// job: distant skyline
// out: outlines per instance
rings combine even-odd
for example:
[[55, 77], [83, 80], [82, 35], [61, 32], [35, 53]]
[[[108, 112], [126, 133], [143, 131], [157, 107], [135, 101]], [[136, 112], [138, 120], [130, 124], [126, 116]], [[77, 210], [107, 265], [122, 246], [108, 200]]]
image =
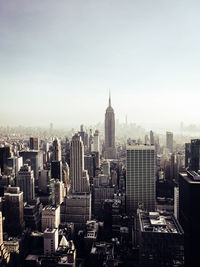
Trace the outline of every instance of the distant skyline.
[[166, 1], [146, 0], [59, 0], [0, 0], [0, 126], [12, 125], [41, 126], [47, 127], [52, 121], [55, 126], [76, 127], [81, 124], [90, 125], [104, 122], [105, 111], [108, 104], [109, 89], [111, 90], [112, 102], [116, 119], [123, 123], [128, 116], [128, 123], [132, 122], [148, 128], [164, 127], [169, 130], [180, 126], [181, 121], [185, 124], [200, 124], [199, 113], [200, 83], [200, 54], [199, 50], [200, 38], [199, 34], [200, 22], [200, 5], [199, 1], [170, 0]]

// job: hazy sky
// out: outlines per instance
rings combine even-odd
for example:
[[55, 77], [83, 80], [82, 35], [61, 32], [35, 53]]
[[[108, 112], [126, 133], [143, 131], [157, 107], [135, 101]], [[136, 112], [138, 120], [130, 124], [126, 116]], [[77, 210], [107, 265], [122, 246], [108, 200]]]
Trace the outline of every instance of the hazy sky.
[[186, 123], [200, 123], [199, 113], [200, 85], [200, 2], [191, 0], [91, 0], [0, 0], [0, 125], [49, 125], [50, 121], [55, 125], [95, 124], [104, 120], [105, 109], [107, 105], [109, 88], [112, 94], [112, 103], [117, 119], [122, 122], [127, 114], [129, 122], [135, 122], [142, 125], [149, 124], [178, 124], [182, 121]]

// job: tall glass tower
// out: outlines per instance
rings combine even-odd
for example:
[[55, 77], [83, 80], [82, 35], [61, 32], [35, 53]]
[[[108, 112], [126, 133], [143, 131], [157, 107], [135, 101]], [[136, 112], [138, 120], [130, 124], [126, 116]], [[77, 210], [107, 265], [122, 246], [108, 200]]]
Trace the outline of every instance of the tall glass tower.
[[155, 200], [156, 196], [155, 187], [155, 147], [150, 145], [151, 146], [141, 145], [127, 145], [127, 161], [126, 184], [126, 204], [127, 212], [132, 213], [136, 212], [137, 208], [141, 205], [145, 210], [150, 211], [154, 211], [155, 207]]

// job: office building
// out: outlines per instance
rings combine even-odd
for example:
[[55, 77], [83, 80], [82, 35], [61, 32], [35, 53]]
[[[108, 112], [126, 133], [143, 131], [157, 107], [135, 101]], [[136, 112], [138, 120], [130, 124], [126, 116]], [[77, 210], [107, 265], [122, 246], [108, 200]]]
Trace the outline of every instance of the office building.
[[16, 178], [16, 185], [21, 188], [20, 189], [23, 193], [23, 198], [24, 202], [27, 202], [33, 200], [35, 196], [35, 181], [33, 173], [33, 171], [30, 166], [27, 165], [29, 164], [23, 164], [25, 165], [21, 167]]
[[7, 168], [7, 162], [8, 158], [12, 156], [12, 154], [10, 146], [3, 146], [5, 147], [0, 147], [0, 169], [1, 173], [2, 173], [6, 174]]
[[200, 139], [192, 139], [191, 142], [190, 147], [191, 151], [190, 158], [190, 163], [189, 167], [191, 171], [192, 170], [198, 172], [199, 169], [200, 171]]
[[23, 165], [23, 159], [24, 158], [15, 156], [13, 157], [8, 158], [7, 162], [7, 166], [8, 170], [11, 169], [9, 170], [13, 170], [14, 174], [14, 176], [15, 178], [18, 173], [20, 169]]
[[39, 171], [38, 186], [38, 195], [42, 204], [45, 205], [55, 205], [55, 179], [51, 179], [50, 172], [50, 170], [41, 170], [43, 171]]
[[40, 148], [40, 142], [39, 137], [30, 137], [30, 149], [33, 150], [39, 150]]
[[58, 178], [55, 182], [55, 204], [56, 206], [61, 204], [63, 201], [66, 194], [66, 192], [64, 184], [62, 181], [59, 181]]
[[156, 197], [155, 186], [155, 146], [135, 145], [127, 145], [127, 155], [126, 160], [127, 158], [126, 187], [126, 204], [127, 212], [131, 213], [136, 212], [137, 208], [141, 205], [145, 210], [155, 210], [155, 201]]
[[90, 155], [91, 154], [87, 155], [84, 155], [84, 167], [86, 171], [87, 169], [89, 177], [93, 178], [95, 175], [96, 166], [94, 165], [96, 165], [95, 162], [95, 155]]
[[177, 220], [179, 220], [179, 187], [175, 186], [174, 189], [174, 215]]
[[50, 178], [50, 170], [41, 170], [40, 172], [39, 170], [38, 185], [38, 191], [44, 193], [46, 193], [47, 189], [47, 185], [49, 184]]
[[53, 146], [52, 157], [52, 161], [60, 161], [62, 160], [61, 155], [61, 146], [60, 141], [56, 138], [53, 142]]
[[83, 229], [84, 229], [85, 225], [86, 222], [91, 219], [91, 194], [81, 193], [77, 194], [71, 194], [65, 197], [64, 201], [61, 205], [61, 222], [63, 223], [68, 222], [73, 222], [76, 230]]
[[109, 95], [109, 105], [106, 110], [105, 117], [105, 148], [104, 155], [105, 159], [115, 159], [116, 157], [115, 139], [115, 117], [114, 110], [111, 106], [111, 98]]
[[103, 207], [105, 200], [115, 199], [114, 198], [114, 187], [108, 185], [106, 186], [95, 186], [93, 189], [93, 214], [98, 217], [101, 218], [103, 213]]
[[0, 266], [7, 266], [8, 262], [9, 264], [10, 258], [10, 254], [7, 249], [4, 243], [3, 242], [3, 222], [2, 213], [0, 210]]
[[43, 170], [43, 152], [41, 151], [32, 150], [28, 151], [21, 151], [20, 150], [19, 155], [23, 157], [23, 163], [29, 162], [30, 165], [32, 170], [34, 171], [34, 176], [37, 181], [38, 179], [38, 175], [40, 170]]
[[43, 232], [46, 228], [52, 228], [50, 229], [58, 228], [60, 223], [60, 206], [58, 205], [57, 207], [48, 205], [50, 206], [47, 206], [42, 209], [42, 219], [41, 228]]
[[150, 132], [150, 145], [154, 145], [155, 143], [154, 138], [154, 134], [152, 130]]
[[34, 200], [30, 201], [24, 205], [24, 215], [25, 227], [27, 227], [31, 229], [33, 231], [38, 230], [38, 232], [41, 228], [41, 219], [42, 205], [40, 202], [39, 198], [35, 198]]
[[95, 169], [99, 169], [100, 167], [100, 152], [93, 152], [91, 153], [94, 158], [95, 162]]
[[166, 148], [170, 151], [168, 152], [173, 153], [173, 133], [171, 132], [166, 132]]
[[58, 180], [62, 181], [62, 161], [52, 161], [51, 164], [51, 177], [54, 179], [60, 179]]
[[200, 175], [193, 171], [188, 171], [186, 172], [181, 172], [179, 176], [179, 221], [184, 231], [185, 235], [184, 241], [185, 243], [185, 266], [187, 267], [191, 266], [194, 267], [199, 266], [199, 251], [200, 229], [199, 225], [200, 219], [199, 207], [200, 199]]
[[191, 143], [185, 143], [185, 168], [190, 167], [190, 163], [191, 151]]
[[139, 245], [140, 265], [138, 266], [145, 267], [158, 267], [162, 266], [179, 267], [177, 266], [184, 267], [184, 233], [180, 225], [173, 215], [167, 214], [161, 214], [158, 212], [149, 212], [139, 211]]
[[70, 180], [71, 184], [70, 193], [64, 200], [64, 203], [61, 204], [61, 218], [62, 222], [73, 222], [77, 230], [83, 228], [86, 221], [91, 219], [91, 198], [88, 172], [84, 168], [84, 148], [82, 140], [80, 134], [75, 134], [72, 138], [71, 144], [70, 155]]
[[0, 210], [0, 246], [3, 242], [3, 219], [2, 221], [3, 217], [2, 219], [2, 213]]
[[90, 191], [89, 184], [89, 177], [87, 171], [84, 170], [84, 148], [82, 140], [79, 134], [75, 134], [72, 139], [71, 143], [70, 156], [70, 170], [71, 188], [71, 192], [74, 193], [79, 193], [83, 192], [85, 193]]
[[102, 173], [105, 175], [110, 176], [110, 162], [108, 160], [106, 160], [104, 161], [103, 162], [101, 166], [102, 168]]
[[93, 150], [93, 132], [91, 128], [89, 131], [89, 140], [88, 138], [89, 146], [89, 152], [92, 152]]
[[100, 148], [99, 135], [99, 131], [97, 130], [96, 129], [94, 134], [93, 141], [93, 152], [100, 152]]
[[86, 132], [84, 130], [84, 126], [82, 125], [80, 126], [80, 130], [79, 134], [81, 137], [84, 147], [86, 147], [87, 143], [86, 145], [87, 142], [86, 141]]
[[19, 187], [8, 187], [6, 192], [4, 195], [5, 200], [3, 205], [4, 209], [3, 208], [4, 213], [3, 215], [5, 218], [4, 230], [10, 235], [13, 236], [20, 234], [23, 231], [24, 227], [24, 221], [23, 202], [23, 192], [21, 192]]
[[58, 229], [47, 228], [46, 230], [45, 228], [44, 235], [44, 255], [51, 255], [55, 253], [58, 247]]

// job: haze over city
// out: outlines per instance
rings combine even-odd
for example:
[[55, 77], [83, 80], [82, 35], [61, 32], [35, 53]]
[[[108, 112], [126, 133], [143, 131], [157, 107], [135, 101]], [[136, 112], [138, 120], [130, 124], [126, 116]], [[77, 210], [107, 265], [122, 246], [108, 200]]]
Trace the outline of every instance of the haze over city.
[[161, 127], [170, 128], [179, 125], [181, 121], [187, 124], [194, 123], [199, 124], [198, 114], [200, 78], [198, 74], [200, 69], [199, 36], [198, 32], [200, 24], [199, 11], [200, 5], [198, 1], [118, 1], [80, 1], [64, 0], [32, 1], [26, 0], [10, 1], [0, 0], [0, 59], [0, 90], [1, 96], [0, 115], [0, 125], [48, 126], [51, 121], [56, 126], [76, 126], [82, 123], [89, 125], [104, 121], [105, 109], [107, 105], [109, 89], [112, 95], [112, 105], [115, 109], [116, 119], [124, 123], [127, 115], [128, 122], [134, 122], [143, 126], [157, 129]]

